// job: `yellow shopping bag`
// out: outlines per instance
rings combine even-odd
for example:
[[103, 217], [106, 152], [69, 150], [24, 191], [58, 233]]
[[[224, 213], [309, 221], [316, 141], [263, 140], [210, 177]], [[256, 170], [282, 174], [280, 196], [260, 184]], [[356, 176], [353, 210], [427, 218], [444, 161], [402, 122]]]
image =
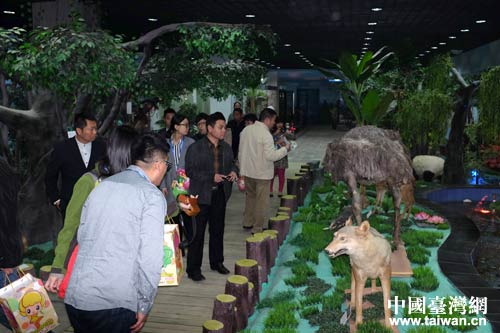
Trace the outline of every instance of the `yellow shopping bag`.
[[30, 274], [26, 274], [19, 279], [0, 289], [0, 304], [14, 332], [21, 333], [45, 333], [53, 329], [59, 325], [57, 315], [41, 280], [35, 278]]
[[180, 241], [180, 236], [178, 224], [164, 224], [164, 259], [159, 286], [175, 286], [179, 285], [183, 274], [183, 264], [181, 251], [179, 247]]

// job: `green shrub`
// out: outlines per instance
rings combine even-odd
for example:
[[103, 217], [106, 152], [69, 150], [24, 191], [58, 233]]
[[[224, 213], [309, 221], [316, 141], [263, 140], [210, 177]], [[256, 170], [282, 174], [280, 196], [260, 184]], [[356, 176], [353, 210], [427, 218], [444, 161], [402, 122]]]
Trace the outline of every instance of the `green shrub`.
[[294, 253], [295, 257], [300, 260], [307, 261], [312, 262], [310, 263], [318, 264], [319, 260], [318, 258], [319, 252], [312, 248], [302, 248]]
[[307, 279], [307, 283], [306, 284], [307, 288], [303, 291], [304, 296], [308, 296], [312, 294], [318, 293], [322, 295], [328, 290], [332, 287], [332, 285], [319, 278], [315, 276], [312, 276]]
[[357, 332], [360, 333], [392, 333], [392, 329], [390, 329], [384, 326], [384, 325], [377, 321], [368, 321], [363, 323], [362, 323], [357, 326]]
[[445, 230], [449, 229], [449, 224], [445, 222], [446, 223], [438, 224], [436, 227], [436, 229], [441, 230]]
[[344, 276], [339, 278], [336, 280], [335, 291], [343, 294], [346, 289], [350, 289], [351, 287], [351, 277], [349, 274], [348, 276]]
[[419, 290], [426, 291], [433, 291], [439, 287], [439, 282], [437, 278], [429, 267], [424, 266], [420, 266], [413, 270], [413, 280], [411, 283], [412, 288]]
[[432, 231], [426, 231], [410, 229], [401, 234], [401, 238], [406, 246], [414, 246], [421, 245], [427, 247], [434, 247], [439, 245], [439, 241], [443, 236], [442, 232]]
[[322, 303], [322, 311], [330, 311], [337, 310], [337, 311], [341, 309], [341, 305], [344, 301], [344, 294], [336, 293], [333, 294], [328, 296], [323, 296], [321, 303]]
[[264, 326], [267, 329], [295, 329], [298, 325], [298, 321], [295, 317], [295, 311], [297, 307], [295, 303], [280, 303], [275, 306], [269, 313], [268, 317], [265, 319]]
[[398, 296], [398, 299], [401, 299], [406, 301], [411, 294], [411, 288], [409, 284], [405, 282], [401, 281], [393, 281], [395, 280], [391, 281], [391, 292], [393, 296]]
[[335, 276], [350, 276], [351, 274], [351, 268], [349, 258], [347, 255], [344, 255], [331, 259], [332, 270], [332, 274]]
[[446, 329], [443, 328], [438, 326], [419, 326], [421, 327], [412, 328], [407, 331], [407, 333], [447, 333]]
[[306, 285], [307, 281], [307, 276], [301, 275], [297, 276], [297, 275], [292, 277], [284, 279], [285, 284], [289, 285], [293, 287], [300, 287]]
[[314, 293], [307, 296], [301, 301], [300, 300], [300, 304], [303, 308], [307, 306], [320, 303], [322, 299], [322, 295], [318, 293]]
[[296, 294], [294, 290], [288, 290], [286, 291], [278, 292], [277, 294], [272, 297], [267, 297], [261, 300], [260, 301], [257, 305], [258, 309], [262, 308], [273, 307], [278, 304], [283, 303], [289, 302], [295, 298]]
[[307, 319], [319, 313], [320, 311], [318, 307], [316, 306], [311, 306], [303, 309], [300, 314], [302, 318]]
[[313, 276], [315, 275], [315, 271], [310, 266], [303, 262], [302, 264], [299, 264], [292, 267], [292, 273], [296, 275], [297, 276], [307, 276], [305, 277]]
[[428, 263], [431, 252], [427, 249], [421, 246], [411, 246], [406, 249], [407, 255], [409, 260], [413, 263], [421, 265], [424, 265]]

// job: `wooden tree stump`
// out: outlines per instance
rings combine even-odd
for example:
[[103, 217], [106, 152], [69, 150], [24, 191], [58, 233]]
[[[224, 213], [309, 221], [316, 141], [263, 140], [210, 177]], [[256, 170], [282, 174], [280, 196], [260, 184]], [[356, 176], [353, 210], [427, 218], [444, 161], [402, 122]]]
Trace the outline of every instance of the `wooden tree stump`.
[[269, 250], [271, 263], [271, 267], [275, 266], [276, 258], [278, 253], [278, 249], [279, 245], [278, 246], [277, 231], [275, 230], [267, 230], [262, 233], [269, 237]]
[[307, 170], [311, 170], [311, 165], [307, 164], [302, 164], [300, 167], [301, 171], [303, 169]]
[[278, 243], [280, 246], [283, 242], [286, 236], [286, 232], [285, 227], [286, 229], [286, 222], [284, 221], [288, 220], [288, 217], [281, 215], [282, 216], [278, 215], [280, 216], [273, 217], [269, 219], [269, 229], [278, 231]]
[[308, 169], [302, 169], [301, 168], [300, 173], [305, 173], [309, 191], [312, 187], [313, 181], [313, 174], [312, 170]]
[[297, 203], [299, 207], [304, 205], [304, 201], [308, 191], [308, 184], [307, 180], [306, 175], [305, 173], [299, 173], [301, 172], [295, 174], [295, 175], [300, 177], [299, 184], [299, 191]]
[[286, 207], [282, 206], [284, 207], [279, 207], [278, 210], [278, 214], [279, 212], [283, 212], [287, 213], [287, 214], [291, 219], [292, 215], [292, 209], [291, 211], [290, 207]]
[[286, 179], [287, 185], [287, 194], [290, 195], [298, 195], [299, 191], [299, 185], [300, 177], [296, 176], [291, 176]]
[[35, 268], [34, 270], [34, 265], [29, 263], [25, 263], [18, 266], [18, 270], [20, 271], [21, 275], [27, 274], [31, 274], [34, 277], [36, 277]]
[[249, 311], [248, 296], [248, 280], [246, 277], [239, 275], [233, 275], [228, 278], [226, 284], [225, 293], [236, 297], [236, 303], [235, 301], [236, 311], [236, 317], [235, 322], [234, 331], [240, 331], [246, 327], [248, 322]]
[[271, 269], [274, 263], [275, 258], [272, 257], [271, 248], [271, 244], [270, 235], [268, 234], [261, 233], [257, 233], [253, 236], [259, 237], [263, 239], [265, 248], [266, 256], [266, 272], [269, 276]]
[[246, 248], [247, 258], [256, 260], [261, 268], [259, 276], [259, 282], [262, 283], [267, 282], [267, 257], [264, 239], [260, 237], [253, 236], [246, 239]]
[[233, 295], [225, 294], [220, 294], [216, 296], [214, 301], [213, 314], [212, 319], [223, 323], [224, 327], [223, 332], [226, 333], [233, 333], [233, 330], [235, 318], [236, 299]]
[[235, 274], [244, 276], [254, 285], [257, 296], [258, 300], [258, 295], [261, 290], [261, 282], [259, 276], [259, 266], [257, 260], [251, 259], [241, 259], [235, 262]]
[[[284, 222], [284, 238], [285, 240], [288, 235], [290, 231], [291, 225], [291, 218], [287, 217], [285, 221]], [[283, 216], [285, 216], [284, 214]]]
[[215, 320], [208, 320], [203, 323], [203, 333], [222, 333], [226, 332], [224, 329], [224, 325], [222, 322]]
[[281, 198], [281, 202], [280, 206], [282, 206], [287, 207], [291, 209], [292, 213], [297, 211], [297, 196], [295, 195], [283, 195]]
[[248, 296], [249, 312], [249, 316], [250, 316], [254, 313], [256, 301], [255, 296], [256, 291], [253, 283], [252, 282], [248, 282]]
[[310, 167], [310, 169], [318, 169], [320, 164], [320, 161], [319, 160], [315, 160], [313, 161], [307, 162], [307, 165], [311, 166]]
[[47, 281], [48, 278], [50, 274], [51, 270], [51, 266], [49, 265], [45, 266], [42, 266], [40, 269], [39, 273], [39, 277], [43, 282]]

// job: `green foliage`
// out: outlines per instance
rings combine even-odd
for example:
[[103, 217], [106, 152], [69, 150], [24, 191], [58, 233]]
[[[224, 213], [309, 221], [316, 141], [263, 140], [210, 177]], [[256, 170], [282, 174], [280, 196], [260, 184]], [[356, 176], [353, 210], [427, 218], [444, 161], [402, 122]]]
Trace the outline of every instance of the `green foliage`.
[[298, 325], [298, 321], [295, 317], [295, 310], [298, 306], [294, 303], [280, 303], [275, 306], [270, 312], [264, 323], [264, 327], [267, 329], [295, 329]]
[[318, 257], [319, 253], [316, 249], [312, 248], [302, 248], [294, 253], [294, 254], [297, 259], [311, 262], [315, 264], [318, 264]]
[[444, 223], [436, 225], [436, 229], [441, 230], [446, 230], [450, 228], [448, 223]]
[[333, 311], [337, 310], [338, 311], [341, 307], [342, 303], [344, 302], [344, 298], [343, 293], [335, 293], [329, 296], [324, 296], [321, 302], [323, 311]]
[[296, 275], [297, 276], [304, 276], [308, 277], [311, 276], [315, 276], [315, 272], [310, 266], [305, 263], [301, 263], [303, 264], [296, 265], [292, 267], [292, 273]]
[[307, 296], [302, 300], [300, 302], [301, 307], [303, 308], [309, 306], [309, 305], [318, 304], [322, 301], [322, 295], [318, 293], [314, 293]]
[[360, 333], [392, 333], [392, 329], [386, 327], [379, 322], [377, 321], [368, 321], [362, 323], [357, 326], [357, 332]]
[[447, 330], [442, 327], [436, 326], [419, 326], [421, 327], [412, 328], [407, 331], [407, 333], [447, 333]]
[[393, 280], [391, 282], [391, 292], [393, 296], [398, 296], [398, 299], [407, 300], [409, 296], [412, 296], [411, 288], [409, 284], [405, 282], [401, 281]]
[[500, 66], [496, 66], [482, 73], [479, 91], [479, 107], [480, 131], [485, 143], [499, 143], [500, 141], [499, 135], [500, 131]]
[[293, 287], [300, 287], [306, 285], [307, 281], [307, 276], [303, 275], [295, 275], [284, 280], [285, 284], [289, 285]]
[[32, 247], [23, 254], [23, 262], [33, 264], [34, 269], [36, 274], [40, 274], [39, 273], [40, 268], [47, 265], [51, 265], [55, 256], [54, 248], [46, 251], [36, 247]]
[[300, 314], [302, 318], [307, 319], [313, 316], [314, 315], [319, 314], [320, 311], [318, 307], [316, 306], [311, 306], [303, 309]]
[[303, 293], [306, 297], [313, 294], [318, 294], [322, 295], [328, 290], [332, 287], [332, 285], [319, 278], [315, 276], [310, 276], [307, 281], [306, 286], [307, 286]]
[[376, 91], [370, 88], [367, 82], [370, 78], [378, 73], [382, 64], [393, 53], [388, 53], [379, 58], [379, 54], [386, 48], [382, 48], [375, 53], [368, 51], [360, 58], [353, 54], [347, 52], [341, 55], [338, 63], [329, 62], [337, 69], [333, 70], [322, 69], [322, 72], [329, 76], [337, 77], [343, 80], [342, 86], [342, 94], [344, 101], [355, 117], [358, 126], [365, 125], [376, 125], [387, 111], [389, 105], [393, 99], [392, 93], [388, 92]]
[[409, 260], [413, 263], [421, 265], [423, 265], [427, 264], [429, 260], [430, 252], [429, 250], [421, 246], [413, 246], [406, 248], [407, 255]]
[[413, 280], [411, 283], [412, 288], [419, 290], [426, 291], [433, 291], [439, 287], [439, 282], [437, 278], [430, 268], [425, 266], [420, 266], [413, 270], [414, 275], [413, 276]]
[[278, 304], [290, 302], [292, 300], [296, 297], [296, 295], [295, 291], [290, 289], [291, 290], [288, 290], [276, 293], [273, 297], [268, 297], [261, 300], [257, 305], [258, 309], [262, 308], [273, 307]]
[[406, 246], [416, 246], [421, 245], [425, 247], [434, 247], [439, 245], [439, 241], [443, 236], [441, 232], [433, 231], [426, 231], [410, 229], [401, 234], [401, 238]]
[[183, 103], [179, 108], [178, 112], [184, 115], [189, 119], [190, 125], [194, 125], [195, 118], [198, 113], [198, 108], [196, 104], [190, 103]]
[[371, 215], [369, 219], [370, 227], [375, 229], [376, 230], [380, 233], [385, 234], [392, 234], [394, 228], [393, 224], [392, 219], [388, 219], [384, 216], [378, 215]]
[[452, 98], [448, 95], [438, 90], [425, 89], [408, 93], [404, 100], [400, 103], [400, 108], [395, 118], [398, 129], [404, 142], [411, 150], [415, 150], [421, 154], [426, 154], [430, 150], [438, 148], [444, 141], [449, 119], [452, 113]]
[[128, 87], [133, 81], [136, 69], [134, 56], [121, 47], [122, 39], [118, 36], [113, 36], [102, 30], [87, 32], [83, 20], [77, 18], [71, 26], [60, 26], [53, 28], [37, 28], [27, 34], [15, 34], [24, 42], [8, 51], [9, 55], [1, 64], [10, 77], [16, 77], [28, 89], [32, 88], [37, 89], [43, 88], [52, 91], [68, 103], [72, 103], [77, 93], [87, 93], [97, 96], [107, 96], [111, 90]]
[[349, 276], [344, 276], [337, 279], [336, 281], [335, 288], [335, 292], [343, 294], [346, 289], [350, 289], [351, 287], [351, 275], [347, 275]]
[[351, 268], [349, 258], [347, 255], [344, 255], [331, 259], [332, 269], [332, 275], [337, 276], [350, 276], [351, 274]]

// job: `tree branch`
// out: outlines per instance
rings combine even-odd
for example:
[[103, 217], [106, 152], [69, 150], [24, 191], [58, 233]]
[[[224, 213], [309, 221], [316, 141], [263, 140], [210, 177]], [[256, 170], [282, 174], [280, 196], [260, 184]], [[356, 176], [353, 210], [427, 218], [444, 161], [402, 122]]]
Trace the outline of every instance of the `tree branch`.
[[136, 76], [139, 77], [142, 73], [147, 63], [151, 57], [152, 53], [152, 44], [150, 43], [144, 46], [144, 55], [138, 68]]
[[98, 131], [99, 135], [104, 135], [111, 126], [111, 125], [116, 117], [120, 109], [123, 98], [127, 95], [128, 92], [124, 89], [120, 89], [122, 90], [116, 92], [115, 98], [110, 112], [106, 118], [103, 122]]
[[74, 114], [76, 115], [82, 113], [87, 107], [92, 99], [90, 94], [79, 94], [77, 98], [76, 105], [75, 104]]
[[467, 88], [469, 85], [465, 80], [461, 74], [456, 68], [452, 67], [451, 70], [452, 72], [456, 77], [459, 83], [465, 88]]
[[180, 27], [203, 26], [234, 27], [232, 28], [241, 27], [251, 27], [255, 28], [255, 25], [247, 24], [229, 24], [225, 23], [203, 22], [184, 22], [182, 23], [176, 23], [163, 26], [149, 32], [137, 39], [133, 41], [127, 42], [122, 44], [122, 48], [132, 48], [141, 46], [145, 46], [151, 43], [155, 39], [165, 34], [177, 31]]
[[4, 74], [0, 72], [0, 87], [2, 94], [2, 105], [7, 106], [9, 105], [9, 97], [6, 86]]

